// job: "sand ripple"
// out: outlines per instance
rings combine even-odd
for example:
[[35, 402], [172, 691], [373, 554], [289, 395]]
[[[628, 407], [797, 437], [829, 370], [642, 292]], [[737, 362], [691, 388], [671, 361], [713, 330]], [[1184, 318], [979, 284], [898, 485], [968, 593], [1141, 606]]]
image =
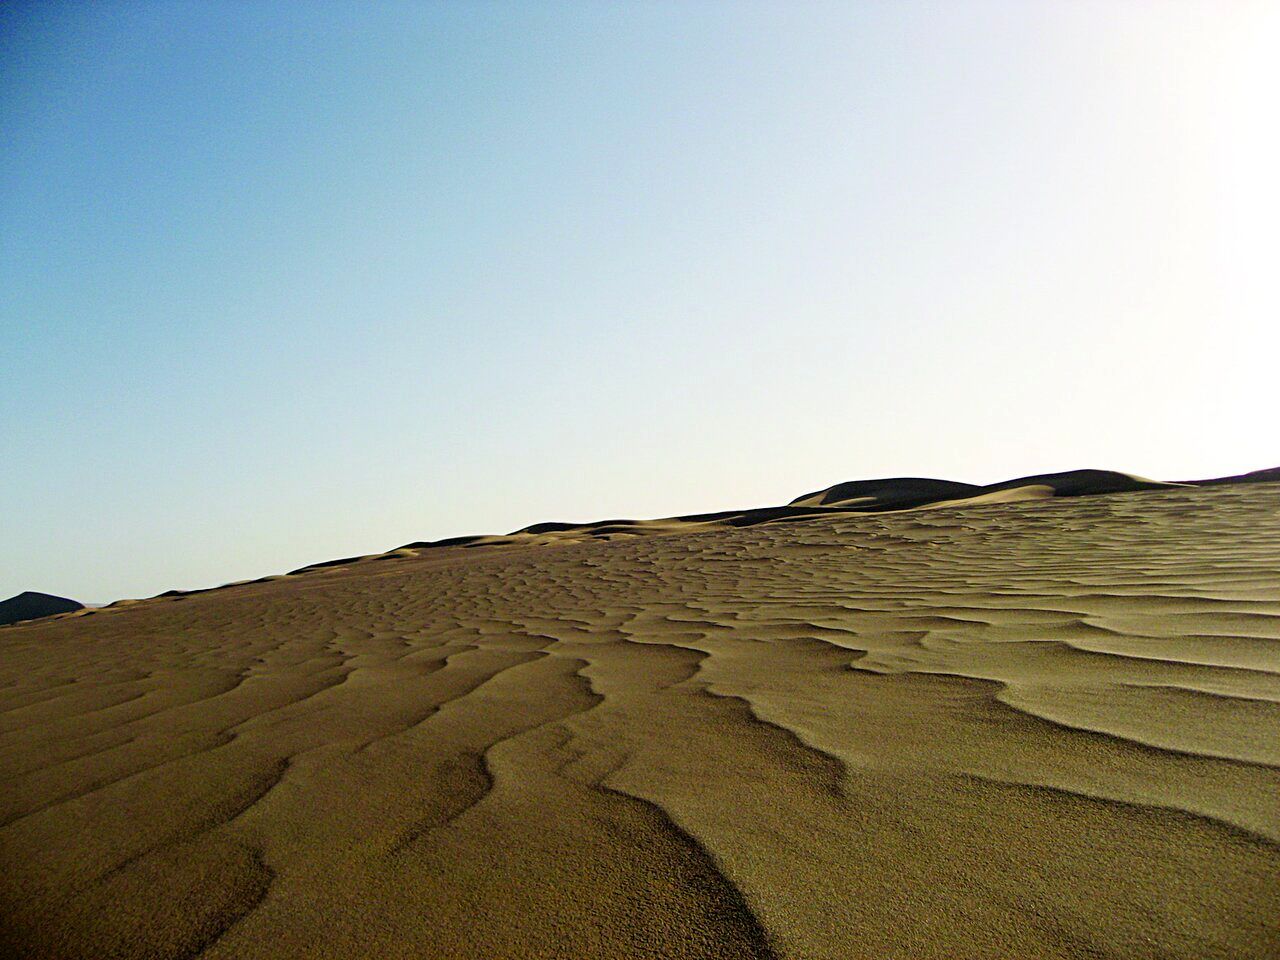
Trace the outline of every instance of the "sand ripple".
[[56, 958], [469, 957], [1268, 957], [1280, 950], [1280, 484], [1140, 490], [1103, 497], [976, 503], [903, 513], [772, 515], [749, 526], [673, 526], [637, 534], [625, 521], [575, 543], [576, 528], [535, 531], [541, 545], [411, 548], [207, 593], [172, 596], [0, 630], [0, 935], [14, 955]]

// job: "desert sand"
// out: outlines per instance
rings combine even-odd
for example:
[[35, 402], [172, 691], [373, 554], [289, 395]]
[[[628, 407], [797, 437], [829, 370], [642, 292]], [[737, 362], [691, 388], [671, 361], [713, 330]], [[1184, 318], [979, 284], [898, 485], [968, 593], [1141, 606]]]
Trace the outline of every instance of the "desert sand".
[[781, 508], [661, 521], [542, 525], [510, 536], [425, 544], [207, 592], [172, 595], [0, 628], [0, 933], [10, 955], [45, 958], [499, 958], [1280, 957], [1280, 484], [1162, 485], [1136, 479], [1121, 492], [1092, 497], [1050, 477], [985, 488], [830, 487]]

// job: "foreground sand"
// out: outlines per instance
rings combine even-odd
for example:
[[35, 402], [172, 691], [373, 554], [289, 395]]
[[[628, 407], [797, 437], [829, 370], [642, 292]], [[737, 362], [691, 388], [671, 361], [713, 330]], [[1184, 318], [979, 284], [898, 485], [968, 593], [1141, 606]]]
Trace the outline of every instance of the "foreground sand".
[[1258, 484], [845, 516], [585, 543], [412, 551], [271, 581], [0, 629], [0, 933], [10, 954], [55, 958], [162, 957], [1277, 957], [1280, 939], [1280, 484]]

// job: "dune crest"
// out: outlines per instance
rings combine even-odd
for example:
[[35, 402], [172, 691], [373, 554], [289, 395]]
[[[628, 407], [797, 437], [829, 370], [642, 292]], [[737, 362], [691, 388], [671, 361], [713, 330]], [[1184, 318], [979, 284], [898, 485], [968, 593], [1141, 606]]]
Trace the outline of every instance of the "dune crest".
[[[316, 562], [281, 574], [192, 590], [168, 590], [151, 599], [171, 598], [265, 582], [361, 562], [389, 560], [418, 555], [423, 551], [462, 548], [542, 547], [663, 535], [705, 532], [721, 528], [741, 528], [764, 524], [808, 521], [846, 513], [874, 513], [930, 509], [961, 508], [993, 503], [1010, 503], [1062, 497], [1086, 497], [1154, 490], [1232, 485], [1280, 481], [1280, 467], [1236, 476], [1202, 481], [1162, 482], [1120, 472], [1088, 469], [1023, 477], [986, 486], [925, 478], [897, 478], [845, 482], [799, 497], [784, 506], [722, 511], [648, 520], [616, 519], [581, 523], [554, 521], [536, 523], [507, 534], [467, 535], [431, 541], [414, 541], [385, 552]], [[125, 599], [79, 613], [108, 611], [144, 601], [137, 599]]]
[[801, 522], [829, 516], [835, 513], [873, 513], [920, 509], [956, 508], [991, 503], [1008, 503], [1060, 497], [1082, 497], [1184, 487], [1263, 482], [1280, 476], [1280, 468], [1238, 476], [1198, 482], [1164, 482], [1115, 471], [1088, 469], [1029, 476], [987, 485], [923, 478], [894, 478], [845, 482], [799, 497], [784, 506], [724, 511], [650, 520], [615, 519], [582, 523], [566, 522], [539, 522], [505, 535], [477, 535], [408, 543], [391, 552], [312, 564], [290, 572], [295, 574], [321, 568], [435, 548], [458, 547], [547, 546], [678, 533], [695, 533], [723, 527], [746, 527], [767, 523]]

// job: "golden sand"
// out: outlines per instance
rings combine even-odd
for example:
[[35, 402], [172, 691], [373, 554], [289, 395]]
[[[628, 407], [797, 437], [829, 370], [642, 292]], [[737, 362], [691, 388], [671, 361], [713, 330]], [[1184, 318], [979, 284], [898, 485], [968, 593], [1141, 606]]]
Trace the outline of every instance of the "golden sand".
[[0, 936], [11, 955], [47, 958], [497, 958], [1280, 957], [1280, 483], [1195, 489], [1177, 487], [1075, 499], [1036, 499], [1043, 491], [984, 494], [982, 502], [880, 514], [839, 514], [743, 527], [669, 523], [593, 537], [533, 535], [488, 547], [419, 549], [205, 593], [162, 598], [0, 629]]

